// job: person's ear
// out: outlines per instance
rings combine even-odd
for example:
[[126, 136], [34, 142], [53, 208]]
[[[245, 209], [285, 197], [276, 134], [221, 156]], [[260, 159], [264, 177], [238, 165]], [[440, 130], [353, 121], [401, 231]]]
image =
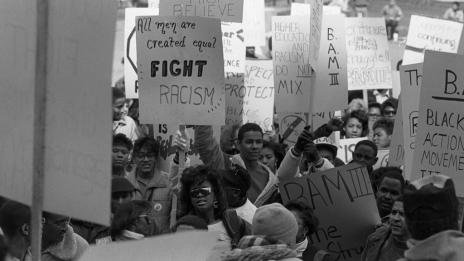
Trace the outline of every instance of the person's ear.
[[20, 228], [21, 234], [25, 236], [29, 236], [30, 234], [30, 226], [27, 224], [23, 224]]

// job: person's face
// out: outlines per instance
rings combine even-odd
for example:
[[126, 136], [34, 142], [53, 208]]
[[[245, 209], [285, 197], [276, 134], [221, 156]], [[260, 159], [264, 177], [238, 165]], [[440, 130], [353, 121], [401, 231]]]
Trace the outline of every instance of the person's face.
[[396, 1], [394, 0], [390, 0], [389, 2], [390, 6], [394, 6], [396, 3]]
[[369, 108], [369, 117], [377, 117], [381, 116], [381, 112], [380, 108], [376, 107], [373, 107]]
[[388, 177], [385, 177], [381, 182], [378, 189], [377, 194], [377, 203], [379, 211], [382, 217], [387, 215], [392, 211], [393, 203], [402, 195], [401, 188], [401, 183], [399, 180]]
[[383, 116], [387, 117], [392, 118], [396, 115], [396, 111], [395, 108], [394, 108], [390, 106], [386, 106], [384, 109], [383, 114]]
[[242, 141], [238, 141], [238, 146], [240, 153], [242, 157], [243, 158], [248, 161], [255, 161], [259, 160], [263, 144], [263, 135], [258, 131], [249, 131], [244, 133]]
[[119, 120], [123, 117], [125, 102], [125, 98], [119, 98], [115, 100], [114, 99], [113, 106], [113, 121], [115, 121]]
[[42, 249], [44, 250], [50, 247], [58, 244], [63, 241], [66, 232], [68, 228], [69, 220], [71, 220], [67, 217], [62, 216], [53, 214], [48, 217], [43, 219], [42, 243]]
[[139, 152], [138, 152], [134, 155], [135, 157], [137, 168], [140, 171], [144, 173], [152, 172], [154, 169], [156, 165], [156, 153], [152, 151], [149, 151], [147, 147], [142, 147]]
[[349, 118], [346, 124], [345, 128], [346, 138], [357, 138], [362, 136], [363, 128], [362, 123], [356, 118]]
[[375, 150], [369, 146], [365, 145], [361, 145], [357, 147], [353, 153], [353, 160], [360, 163], [364, 164], [368, 166], [372, 166], [377, 162], [377, 158], [375, 152]]
[[377, 146], [379, 148], [383, 148], [381, 149], [388, 148], [390, 145], [391, 139], [391, 135], [388, 135], [386, 131], [382, 128], [376, 128], [374, 131], [373, 141]]
[[191, 203], [196, 213], [204, 213], [209, 211], [214, 208], [215, 195], [213, 189], [212, 184], [207, 180], [204, 181], [198, 184], [194, 185], [190, 188], [190, 197]]
[[399, 201], [395, 201], [390, 215], [390, 223], [392, 231], [393, 236], [399, 237], [403, 237], [407, 235], [408, 234], [406, 226], [404, 213], [403, 202]]
[[296, 219], [298, 226], [298, 230], [296, 238], [296, 242], [299, 243], [303, 241], [304, 241], [305, 238], [308, 231], [308, 228], [305, 226], [303, 221], [300, 216], [300, 213], [297, 211], [292, 210], [291, 212], [292, 212]]
[[459, 8], [460, 7], [456, 4], [453, 4], [452, 7], [453, 10], [457, 11]]
[[129, 150], [126, 146], [118, 144], [114, 145], [113, 144], [112, 153], [112, 163], [113, 167], [115, 167], [124, 168], [127, 164], [129, 160], [130, 151]]
[[332, 151], [324, 147], [317, 147], [318, 151], [320, 156], [328, 160], [332, 163], [334, 163], [335, 158]]
[[269, 167], [274, 173], [276, 169], [276, 158], [273, 150], [267, 147], [261, 150], [260, 160], [261, 162], [262, 163], [268, 167]]
[[238, 188], [237, 188], [226, 186], [225, 188], [224, 186], [225, 193], [227, 198], [228, 204], [231, 208], [236, 208], [241, 206], [244, 202], [244, 196], [240, 189]]
[[132, 228], [131, 229], [132, 231], [143, 235], [146, 237], [152, 236], [154, 233], [154, 222], [151, 218], [152, 214], [148, 212], [145, 212], [138, 216], [135, 221]]

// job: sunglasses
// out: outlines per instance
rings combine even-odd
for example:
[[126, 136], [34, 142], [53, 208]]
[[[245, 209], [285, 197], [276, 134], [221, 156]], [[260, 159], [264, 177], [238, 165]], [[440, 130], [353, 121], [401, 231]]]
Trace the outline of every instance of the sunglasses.
[[212, 193], [212, 188], [210, 187], [205, 187], [201, 188], [197, 188], [190, 190], [190, 196], [193, 198], [198, 198], [207, 196]]

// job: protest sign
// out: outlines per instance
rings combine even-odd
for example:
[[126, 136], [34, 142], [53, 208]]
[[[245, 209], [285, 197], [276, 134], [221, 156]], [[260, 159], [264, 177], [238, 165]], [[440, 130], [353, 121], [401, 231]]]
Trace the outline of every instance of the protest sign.
[[138, 17], [136, 22], [137, 30], [137, 47], [138, 75], [141, 86], [140, 91], [140, 122], [145, 123], [161, 122], [171, 124], [214, 125], [224, 125], [225, 119], [225, 93], [223, 51], [220, 23], [218, 19], [198, 17], [152, 17]]
[[321, 40], [321, 31], [323, 16], [323, 4], [322, 0], [311, 0], [309, 1], [311, 8], [311, 14], [310, 18], [311, 28], [311, 34], [310, 43], [311, 47], [310, 51], [311, 63], [315, 71], [319, 70], [316, 65], [317, 65], [317, 61], [319, 57], [319, 53]]
[[[114, 41], [114, 30], [116, 19], [116, 3], [110, 0], [92, 1], [65, 0], [54, 3], [49, 12], [48, 43], [46, 92], [44, 100], [46, 111], [43, 121], [35, 122], [39, 126], [43, 123], [44, 147], [36, 151], [44, 154], [43, 209], [52, 212], [80, 219], [108, 225], [110, 216], [110, 205], [111, 139], [107, 129], [100, 126], [111, 126], [111, 114], [110, 75]], [[1, 195], [28, 205], [32, 205], [32, 173], [39, 170], [32, 168], [33, 144], [38, 141], [34, 138], [34, 110], [36, 39], [36, 6], [32, 1], [29, 7], [28, 2], [8, 1], [0, 11], [1, 51], [0, 92], [2, 111], [0, 118], [9, 124], [3, 124], [0, 128], [2, 132], [0, 158], [2, 169]]]
[[94, 245], [89, 248], [84, 254], [80, 260], [85, 261], [92, 261], [109, 260], [116, 261], [139, 260], [150, 260], [155, 258], [157, 260], [186, 260], [205, 261], [213, 254], [214, 248], [217, 243], [218, 234], [213, 232], [193, 231], [184, 232], [148, 238], [143, 240], [139, 240], [120, 242], [114, 242], [110, 244]]
[[241, 23], [243, 15], [243, 0], [226, 0], [204, 1], [180, 0], [160, 0], [159, 6], [160, 8], [160, 14], [164, 16], [190, 16], [214, 18], [218, 18], [222, 21], [227, 22], [234, 22]]
[[406, 102], [402, 102], [402, 112], [403, 126], [402, 135], [404, 143], [404, 170], [405, 176], [409, 177], [412, 169], [413, 156], [415, 147], [415, 140], [418, 129], [419, 113], [419, 106], [420, 90], [423, 77], [422, 68], [422, 64], [412, 64], [400, 67], [400, 72], [402, 91], [402, 97]]
[[382, 150], [378, 150], [377, 155], [378, 160], [377, 161], [373, 166], [374, 171], [375, 170], [381, 167], [385, 167], [388, 166], [389, 158], [389, 151], [388, 149], [384, 149]]
[[264, 0], [244, 0], [243, 21], [245, 40], [246, 46], [264, 46], [265, 44], [265, 4]]
[[310, 31], [310, 25], [307, 21], [307, 18], [302, 16], [274, 16], [272, 19], [273, 45], [274, 78], [276, 111], [279, 112], [308, 112], [310, 109], [310, 90], [312, 70], [310, 63], [310, 40], [311, 36]]
[[305, 126], [309, 125], [309, 115], [306, 113], [279, 113], [279, 133], [284, 143], [290, 145], [294, 145], [296, 142], [298, 137], [303, 131]]
[[[404, 149], [403, 126], [402, 103], [402, 98], [400, 97], [399, 99], [397, 112], [395, 116], [395, 123], [390, 146], [388, 166], [400, 167], [404, 165], [404, 153], [405, 147]], [[403, 171], [405, 177], [409, 177], [404, 173]]]
[[462, 23], [446, 20], [432, 18], [414, 15], [412, 15], [409, 27], [407, 40], [403, 58], [403, 65], [407, 65], [417, 63], [422, 63], [424, 56], [424, 50], [431, 50], [449, 53], [458, 53], [460, 40], [462, 33], [463, 27]]
[[311, 7], [309, 4], [299, 3], [292, 3], [291, 6], [291, 15], [294, 16], [306, 16], [310, 17], [311, 11]]
[[126, 8], [125, 11], [124, 38], [124, 48], [125, 52], [124, 67], [124, 74], [125, 90], [126, 98], [133, 99], [138, 99], [138, 92], [139, 86], [137, 72], [137, 58], [136, 39], [136, 35], [135, 20], [136, 16], [153, 16], [158, 15], [159, 10], [154, 8]]
[[325, 112], [318, 112], [312, 113], [310, 121], [311, 123], [311, 127], [313, 131], [317, 130], [320, 127], [325, 124], [326, 124], [332, 119], [336, 117], [336, 113], [332, 111], [327, 111]]
[[[321, 47], [319, 51], [318, 69], [315, 75], [315, 83], [312, 87], [312, 93], [311, 97], [312, 101], [312, 112], [318, 112], [333, 111], [345, 109], [348, 98], [347, 67], [347, 57], [345, 39], [344, 17], [340, 15], [332, 15], [328, 16], [324, 16], [322, 26], [323, 37], [321, 39]], [[330, 97], [330, 102], [327, 102], [326, 97]]]
[[357, 164], [352, 164], [332, 169], [326, 171], [313, 173], [309, 176], [302, 178], [295, 178], [281, 182], [279, 187], [284, 204], [291, 200], [300, 200], [306, 202], [314, 210], [314, 214], [319, 218], [319, 227], [316, 232], [309, 237], [309, 244], [336, 254], [333, 260], [345, 260], [356, 261], [361, 259], [361, 254], [364, 248], [368, 235], [374, 231], [376, 226], [380, 221], [374, 194], [367, 169]]
[[401, 92], [400, 71], [392, 70], [392, 92], [391, 96], [394, 98], [398, 99], [399, 96]]
[[464, 169], [464, 138], [462, 134], [464, 129], [464, 124], [462, 124], [464, 117], [464, 108], [462, 95], [464, 91], [464, 75], [462, 69], [464, 66], [464, 56], [460, 55], [426, 51], [424, 58], [422, 86], [420, 92], [419, 115], [421, 115], [418, 122], [413, 164], [411, 178], [415, 179], [434, 174], [442, 174], [451, 177], [454, 181], [456, 185], [456, 191], [458, 196], [464, 196], [464, 175], [461, 174]]
[[340, 139], [336, 139], [338, 146], [337, 157], [342, 160], [345, 164], [350, 163], [353, 157], [352, 155], [355, 149], [356, 144], [360, 141], [365, 140], [367, 140], [367, 137], [362, 137], [360, 138]]
[[386, 89], [392, 89], [392, 82], [390, 58], [388, 41], [387, 40], [385, 22], [384, 18], [351, 18], [346, 18], [346, 36], [348, 75], [348, 90]]

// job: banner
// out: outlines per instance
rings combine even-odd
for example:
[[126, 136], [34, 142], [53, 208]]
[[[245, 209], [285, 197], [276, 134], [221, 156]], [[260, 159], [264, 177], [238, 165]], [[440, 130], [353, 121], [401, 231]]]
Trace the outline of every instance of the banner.
[[163, 16], [181, 16], [217, 18], [225, 22], [234, 22], [241, 23], [243, 15], [243, 0], [225, 0], [203, 1], [181, 0], [160, 0], [159, 7], [160, 5], [160, 14]]
[[402, 102], [402, 109], [403, 129], [402, 133], [404, 145], [404, 172], [406, 177], [410, 176], [412, 169], [413, 156], [415, 147], [415, 140], [418, 129], [419, 115], [419, 106], [420, 90], [423, 77], [422, 64], [412, 64], [400, 67], [400, 72], [402, 91], [402, 97], [406, 102]]
[[[347, 66], [347, 57], [345, 39], [345, 24], [344, 26], [345, 17], [340, 15], [331, 15], [329, 16], [324, 16], [322, 26], [323, 37], [321, 39], [321, 47], [319, 51], [318, 68], [315, 74], [315, 80], [316, 84], [312, 86], [312, 112], [336, 111], [345, 109], [348, 99]], [[330, 102], [327, 102], [327, 97], [330, 97]]]
[[136, 39], [136, 35], [135, 20], [136, 16], [154, 16], [158, 15], [159, 10], [154, 8], [125, 8], [124, 41], [124, 48], [125, 52], [124, 57], [124, 74], [125, 90], [126, 98], [133, 99], [138, 99], [138, 92], [139, 86], [137, 72], [137, 58]]
[[281, 182], [279, 187], [284, 204], [291, 200], [300, 200], [306, 202], [314, 210], [314, 214], [318, 217], [320, 223], [317, 231], [309, 237], [309, 244], [336, 254], [333, 260], [343, 260], [356, 261], [361, 260], [361, 255], [364, 248], [367, 237], [375, 230], [375, 226], [380, 223], [380, 219], [374, 194], [367, 169], [357, 164], [352, 164], [332, 169], [326, 171], [313, 173], [309, 176], [302, 178], [295, 178]]
[[306, 113], [279, 113], [279, 133], [284, 143], [288, 145], [294, 145], [296, 142], [298, 137], [303, 131], [305, 126], [309, 125], [309, 115]]
[[463, 25], [462, 23], [446, 20], [432, 18], [414, 15], [411, 16], [406, 45], [403, 58], [403, 65], [407, 65], [417, 63], [422, 63], [424, 58], [424, 50], [430, 50], [448, 53], [458, 53], [461, 35], [462, 35]]
[[246, 46], [262, 46], [266, 45], [265, 40], [266, 40], [265, 33], [265, 0], [244, 0], [243, 17], [243, 22]]
[[144, 123], [161, 122], [171, 124], [206, 125], [225, 125], [225, 99], [224, 66], [222, 40], [220, 23], [218, 19], [195, 17], [152, 17], [138, 17], [136, 22], [137, 28], [137, 42], [138, 74], [141, 85], [140, 96], [140, 121]]
[[447, 175], [453, 179], [456, 185], [456, 191], [458, 196], [464, 196], [464, 177], [463, 173], [464, 167], [464, 139], [463, 135], [464, 127], [464, 109], [463, 102], [464, 74], [462, 68], [464, 68], [464, 56], [460, 55], [425, 51], [423, 70], [423, 79], [421, 89], [419, 111], [420, 118], [418, 124], [411, 179], [415, 179], [430, 175], [437, 174]]
[[310, 108], [310, 90], [312, 71], [310, 63], [310, 40], [311, 36], [310, 31], [310, 25], [307, 21], [307, 17], [299, 16], [274, 16], [272, 20], [274, 75], [275, 98], [276, 108], [277, 112], [308, 112]]
[[348, 78], [348, 90], [379, 89], [392, 89], [391, 65], [390, 60], [389, 45], [387, 40], [385, 22], [384, 18], [346, 18], [346, 35]]
[[347, 164], [351, 162], [353, 157], [352, 155], [355, 149], [356, 144], [360, 141], [369, 139], [366, 137], [362, 137], [360, 138], [340, 139], [336, 139], [338, 143], [338, 147], [337, 156], [340, 159], [346, 164]]

